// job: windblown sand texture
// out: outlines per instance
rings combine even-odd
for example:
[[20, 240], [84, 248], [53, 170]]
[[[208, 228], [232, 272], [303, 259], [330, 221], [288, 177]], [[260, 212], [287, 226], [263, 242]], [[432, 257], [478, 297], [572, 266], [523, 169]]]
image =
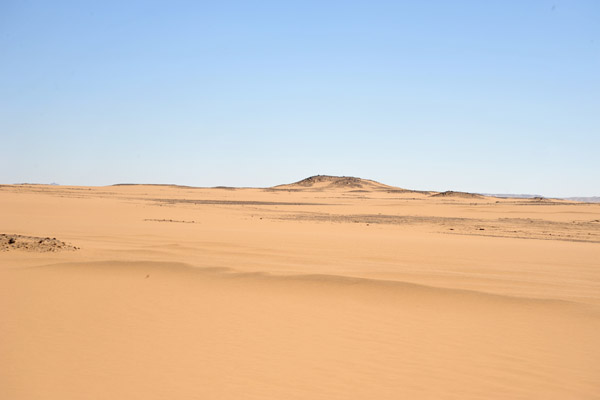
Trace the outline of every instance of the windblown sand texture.
[[155, 185], [123, 185], [107, 187], [78, 187], [27, 185], [0, 185], [0, 297], [0, 399], [26, 400], [113, 399], [600, 399], [600, 204], [530, 199], [501, 199], [450, 192], [442, 193], [411, 191], [355, 178], [317, 176], [294, 184], [265, 189], [201, 188]]

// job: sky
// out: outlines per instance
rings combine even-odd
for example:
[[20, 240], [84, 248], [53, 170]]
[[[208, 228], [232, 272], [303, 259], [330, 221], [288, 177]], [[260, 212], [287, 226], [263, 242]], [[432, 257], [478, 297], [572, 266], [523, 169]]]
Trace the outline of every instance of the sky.
[[199, 186], [269, 186], [296, 181], [315, 174], [358, 176], [409, 189], [466, 191], [489, 193], [532, 193], [550, 196], [600, 196], [600, 3], [596, 0], [504, 1], [162, 1], [0, 1], [0, 183], [56, 183], [74, 185], [107, 185], [117, 183], [168, 183]]

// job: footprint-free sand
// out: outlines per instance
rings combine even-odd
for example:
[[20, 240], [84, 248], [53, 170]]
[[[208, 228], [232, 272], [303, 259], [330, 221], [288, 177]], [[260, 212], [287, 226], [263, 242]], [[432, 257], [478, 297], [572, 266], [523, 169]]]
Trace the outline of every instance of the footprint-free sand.
[[204, 188], [152, 185], [89, 187], [0, 185], [0, 298], [0, 399], [425, 399], [600, 399], [600, 205], [541, 199], [502, 199], [449, 192], [443, 195], [394, 188], [370, 181], [316, 178], [311, 181], [265, 189]]

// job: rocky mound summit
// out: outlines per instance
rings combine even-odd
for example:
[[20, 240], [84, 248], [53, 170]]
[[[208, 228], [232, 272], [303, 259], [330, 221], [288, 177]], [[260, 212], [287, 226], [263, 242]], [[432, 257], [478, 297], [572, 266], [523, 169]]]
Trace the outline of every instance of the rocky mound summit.
[[444, 191], [446, 192], [442, 192], [431, 195], [431, 197], [441, 197], [462, 198], [480, 198], [478, 199], [485, 198], [482, 196], [477, 194], [465, 192], [449, 191]]
[[319, 190], [338, 189], [361, 190], [392, 190], [397, 188], [374, 181], [355, 177], [322, 175], [316, 175], [291, 184], [280, 185], [275, 187], [277, 189], [304, 190]]
[[9, 251], [14, 250], [34, 252], [47, 252], [70, 251], [77, 250], [79, 248], [54, 238], [26, 236], [13, 234], [0, 234], [0, 251]]
[[363, 187], [364, 180], [354, 177], [341, 177], [321, 175], [318, 175], [307, 178], [295, 183], [296, 185], [306, 187], [312, 187], [316, 185], [324, 183], [334, 187], [342, 187], [359, 188]]

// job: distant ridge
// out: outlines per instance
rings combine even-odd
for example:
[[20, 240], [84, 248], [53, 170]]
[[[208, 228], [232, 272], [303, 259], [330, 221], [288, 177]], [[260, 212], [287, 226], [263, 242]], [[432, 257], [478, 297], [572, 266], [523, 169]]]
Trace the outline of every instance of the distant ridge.
[[591, 197], [570, 197], [562, 198], [566, 200], [567, 200], [583, 202], [594, 203], [600, 203], [600, 196], [593, 196]]
[[274, 189], [303, 190], [327, 190], [336, 189], [382, 191], [408, 191], [408, 190], [386, 185], [376, 181], [355, 177], [345, 176], [315, 175], [291, 184], [287, 184], [275, 186]]
[[113, 184], [109, 186], [153, 186], [170, 187], [191, 188], [195, 188], [192, 186], [174, 184], [170, 184], [152, 183], [116, 183], [118, 184]]
[[464, 198], [485, 198], [481, 195], [472, 193], [455, 191], [446, 191], [444, 192], [436, 193], [430, 196], [433, 197], [445, 197]]
[[537, 194], [493, 194], [481, 193], [481, 195], [486, 196], [501, 198], [531, 199], [557, 199], [562, 200], [582, 202], [593, 203], [600, 203], [600, 196], [592, 196], [584, 197], [586, 196], [566, 197], [548, 197]]
[[[502, 199], [522, 199], [542, 201], [563, 200], [590, 203], [600, 203], [600, 196], [556, 197], [547, 197], [537, 194], [517, 194], [485, 193], [474, 193], [448, 190], [443, 192], [415, 190], [401, 188], [384, 184], [373, 180], [349, 176], [315, 175], [290, 184], [284, 184], [262, 189], [266, 190], [309, 191], [344, 190], [350, 192], [364, 192], [375, 191], [393, 193], [415, 193], [427, 195], [437, 198], [448, 198], [483, 199], [492, 197]], [[109, 186], [158, 186], [193, 189], [202, 189], [203, 187], [173, 184], [124, 183], [118, 183]], [[215, 186], [214, 189], [230, 190], [243, 189], [243, 187]], [[14, 185], [59, 185], [55, 183], [45, 184], [19, 183]]]
[[479, 193], [480, 195], [492, 197], [503, 198], [512, 198], [523, 199], [540, 198], [544, 197], [544, 196], [537, 194], [512, 194], [508, 193], [504, 194], [492, 193]]
[[311, 187], [321, 183], [325, 183], [331, 186], [340, 187], [348, 187], [357, 188], [362, 187], [366, 184], [367, 185], [377, 184], [378, 185], [384, 185], [377, 182], [368, 180], [360, 178], [347, 176], [336, 176], [320, 175], [316, 175], [304, 179], [295, 183], [297, 185], [307, 187]]

